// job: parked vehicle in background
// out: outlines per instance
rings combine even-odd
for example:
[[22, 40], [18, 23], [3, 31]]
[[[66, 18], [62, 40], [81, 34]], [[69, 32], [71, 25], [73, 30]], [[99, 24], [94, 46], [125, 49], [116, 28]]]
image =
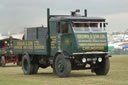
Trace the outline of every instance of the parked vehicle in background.
[[10, 36], [9, 38], [5, 38], [0, 40], [0, 66], [5, 67], [6, 64], [11, 63], [15, 63], [13, 64], [17, 63], [18, 66], [19, 64], [18, 60], [19, 61], [18, 59], [18, 55], [15, 55], [13, 52], [13, 40], [19, 40]]

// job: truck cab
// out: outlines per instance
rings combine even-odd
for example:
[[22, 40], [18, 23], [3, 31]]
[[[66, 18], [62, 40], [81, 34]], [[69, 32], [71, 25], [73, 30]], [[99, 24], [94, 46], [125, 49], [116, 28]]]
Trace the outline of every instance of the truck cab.
[[59, 16], [50, 19], [50, 29], [51, 49], [51, 55], [55, 56], [56, 52], [65, 52], [70, 55], [79, 54], [86, 54], [88, 52], [98, 52], [96, 53], [105, 52], [103, 53], [108, 52], [107, 34], [106, 30], [105, 32], [106, 23], [104, 18], [94, 18], [90, 17], [76, 16]]
[[[76, 10], [70, 15], [49, 15], [48, 19], [49, 23], [48, 25], [50, 42], [50, 55], [53, 56], [54, 56], [54, 60], [55, 72], [61, 77], [68, 75], [69, 72], [70, 74], [70, 70], [76, 70], [87, 69], [91, 69], [91, 71], [96, 73], [98, 75], [105, 75], [109, 72], [109, 68], [110, 64], [109, 61], [109, 57], [111, 57], [111, 55], [112, 54], [108, 53], [108, 46], [107, 33], [105, 30], [107, 23], [104, 21], [106, 20], [105, 18], [95, 17], [87, 17], [86, 10], [85, 13], [86, 16], [82, 16], [77, 14], [78, 11]], [[86, 66], [89, 64], [89, 67]]]

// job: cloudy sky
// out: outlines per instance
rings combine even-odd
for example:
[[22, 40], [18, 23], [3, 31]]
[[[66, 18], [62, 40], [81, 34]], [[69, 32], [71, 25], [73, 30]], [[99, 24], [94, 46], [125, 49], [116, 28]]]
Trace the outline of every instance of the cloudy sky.
[[84, 9], [88, 9], [88, 16], [98, 16], [106, 18], [109, 24], [107, 28], [108, 33], [109, 32], [120, 31], [126, 31], [124, 30], [128, 29], [128, 0], [0, 0], [0, 33], [5, 34], [9, 32], [14, 33], [23, 32], [24, 28], [27, 27], [39, 26], [44, 25], [45, 27], [47, 23], [46, 19], [47, 15], [46, 13], [46, 9], [49, 8], [51, 9], [52, 14], [70, 14], [70, 11], [77, 9], [81, 9], [82, 14]]

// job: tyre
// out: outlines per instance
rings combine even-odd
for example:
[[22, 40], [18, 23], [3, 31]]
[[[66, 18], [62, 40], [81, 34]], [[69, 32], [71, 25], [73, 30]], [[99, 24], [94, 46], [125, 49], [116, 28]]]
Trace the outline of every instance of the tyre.
[[33, 74], [33, 64], [31, 62], [29, 55], [24, 55], [22, 61], [22, 68], [25, 75], [28, 75]]
[[97, 76], [98, 75], [107, 75], [109, 71], [110, 67], [110, 63], [109, 58], [103, 58], [103, 61], [100, 63], [98, 63], [98, 67], [94, 70]]
[[2, 65], [1, 62], [1, 57], [0, 60], [0, 67]]
[[6, 65], [5, 61], [5, 57], [3, 55], [1, 58], [1, 66], [4, 67], [5, 67], [5, 63]]
[[65, 59], [63, 55], [61, 54], [60, 54], [56, 57], [55, 62], [55, 70], [56, 74], [60, 77], [65, 77], [69, 75], [71, 71], [71, 63], [69, 59]]
[[32, 72], [33, 74], [37, 74], [39, 67], [39, 65], [38, 64], [34, 64], [33, 67], [33, 71]]

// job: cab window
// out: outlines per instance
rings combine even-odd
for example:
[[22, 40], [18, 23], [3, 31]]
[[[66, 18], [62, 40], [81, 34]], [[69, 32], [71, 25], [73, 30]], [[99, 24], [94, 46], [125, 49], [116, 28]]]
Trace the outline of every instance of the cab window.
[[62, 24], [62, 33], [68, 33], [68, 24]]
[[60, 22], [58, 22], [58, 33], [60, 33]]

